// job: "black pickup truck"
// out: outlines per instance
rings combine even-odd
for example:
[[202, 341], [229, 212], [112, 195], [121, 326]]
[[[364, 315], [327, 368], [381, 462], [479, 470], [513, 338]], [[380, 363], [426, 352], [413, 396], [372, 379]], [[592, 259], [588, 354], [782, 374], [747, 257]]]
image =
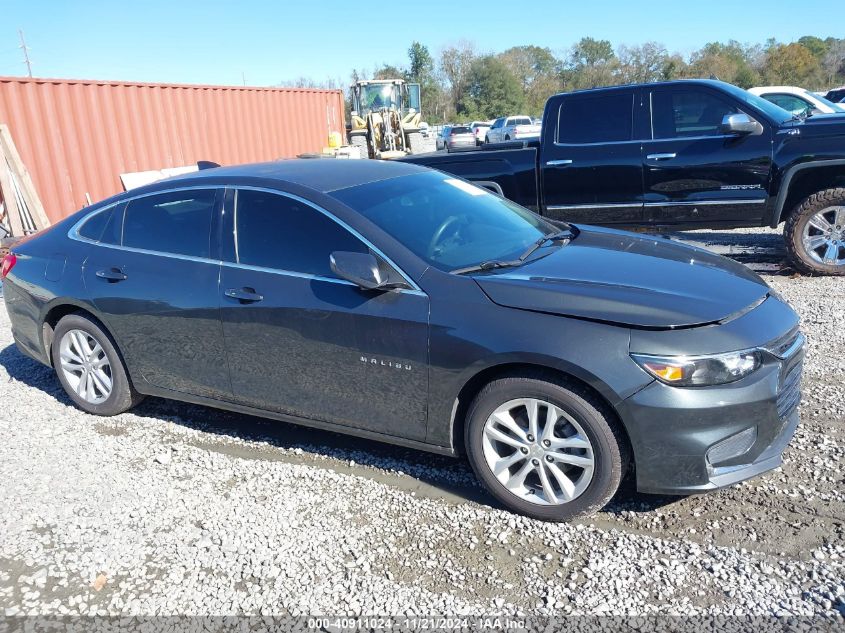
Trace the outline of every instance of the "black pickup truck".
[[490, 145], [477, 150], [409, 156], [403, 160], [429, 166], [477, 182], [549, 218], [593, 224], [666, 229], [727, 228], [784, 225], [786, 248], [794, 267], [806, 273], [845, 275], [845, 115], [817, 115], [802, 120], [760, 97], [726, 83], [708, 80], [683, 80], [670, 82], [604, 88], [554, 95], [546, 104], [539, 141]]

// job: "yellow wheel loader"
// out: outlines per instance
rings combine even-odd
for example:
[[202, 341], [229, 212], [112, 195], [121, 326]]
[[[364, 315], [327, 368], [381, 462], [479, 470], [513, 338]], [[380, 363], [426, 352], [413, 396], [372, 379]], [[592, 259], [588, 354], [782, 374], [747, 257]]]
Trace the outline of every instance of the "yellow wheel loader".
[[409, 84], [400, 79], [358, 81], [351, 88], [351, 99], [352, 103], [351, 126], [348, 132], [349, 144], [360, 148], [361, 158], [393, 159], [422, 151], [422, 136], [420, 132], [420, 84]]

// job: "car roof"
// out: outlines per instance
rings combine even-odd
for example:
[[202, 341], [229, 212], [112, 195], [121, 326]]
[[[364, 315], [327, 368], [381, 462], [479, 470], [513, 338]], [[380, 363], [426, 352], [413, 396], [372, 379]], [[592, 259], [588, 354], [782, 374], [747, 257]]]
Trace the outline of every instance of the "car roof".
[[775, 92], [798, 93], [804, 94], [807, 93], [813, 94], [809, 90], [797, 86], [779, 85], [774, 86], [761, 86], [750, 88], [749, 92], [756, 94], [763, 92]]
[[696, 85], [718, 87], [726, 85], [726, 82], [714, 79], [677, 79], [677, 80], [654, 82], [624, 84], [613, 86], [600, 87], [571, 91], [573, 92], [558, 93], [558, 96], [595, 92], [619, 91], [645, 87], [648, 88], [670, 86], [683, 86]]
[[206, 169], [170, 178], [157, 184], [169, 184], [187, 180], [195, 182], [205, 179], [228, 179], [235, 185], [240, 180], [257, 178], [282, 184], [291, 183], [323, 193], [358, 185], [370, 183], [416, 173], [424, 172], [426, 168], [404, 162], [358, 159], [287, 159], [270, 162], [239, 165]]

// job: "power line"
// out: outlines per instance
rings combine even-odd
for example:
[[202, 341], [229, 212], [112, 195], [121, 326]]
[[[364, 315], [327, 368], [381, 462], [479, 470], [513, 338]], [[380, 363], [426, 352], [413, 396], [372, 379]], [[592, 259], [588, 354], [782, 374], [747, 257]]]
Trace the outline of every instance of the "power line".
[[31, 61], [29, 57], [29, 49], [25, 42], [23, 31], [19, 29], [19, 33], [21, 44], [19, 48], [22, 49], [24, 56], [24, 63], [26, 64], [28, 71], [28, 75], [31, 79], [32, 75], [32, 70]]

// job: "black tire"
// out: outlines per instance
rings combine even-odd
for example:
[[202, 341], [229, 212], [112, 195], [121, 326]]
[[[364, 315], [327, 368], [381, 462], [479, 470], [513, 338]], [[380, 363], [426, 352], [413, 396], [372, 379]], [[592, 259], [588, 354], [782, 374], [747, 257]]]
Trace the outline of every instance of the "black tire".
[[489, 136], [485, 136], [484, 143], [485, 144], [490, 144]]
[[[617, 491], [629, 461], [629, 450], [627, 440], [620, 428], [614, 413], [600, 398], [576, 382], [541, 373], [503, 377], [488, 384], [481, 390], [470, 405], [465, 427], [465, 445], [468, 458], [476, 475], [494, 497], [510, 510], [534, 518], [550, 521], [567, 521], [576, 517], [589, 515], [604, 507]], [[574, 500], [558, 505], [540, 505], [526, 501], [508, 490], [493, 474], [484, 457], [483, 450], [483, 434], [486, 421], [497, 408], [506, 402], [521, 398], [536, 398], [544, 400], [564, 410], [576, 419], [592, 444], [594, 463], [593, 477], [586, 489]]]
[[511, 140], [509, 136], [510, 135], [506, 135], [504, 140], [506, 141], [510, 141]]
[[[806, 198], [792, 210], [786, 220], [784, 228], [784, 237], [787, 254], [794, 267], [802, 273], [841, 276], [845, 275], [845, 265], [826, 264], [815, 260], [803, 243], [803, 233], [810, 220], [819, 212], [831, 206], [845, 206], [845, 188], [831, 188], [814, 194]], [[840, 225], [840, 258], [845, 246], [845, 226]]]
[[[94, 415], [107, 416], [119, 415], [140, 403], [144, 397], [135, 390], [127, 374], [125, 365], [111, 337], [95, 319], [83, 313], [73, 313], [61, 318], [54, 331], [51, 355], [54, 368], [61, 384], [73, 402], [81, 409]], [[86, 333], [101, 346], [109, 362], [112, 382], [112, 389], [108, 398], [99, 403], [90, 403], [78, 395], [68, 382], [61, 368], [60, 343], [65, 334], [71, 330], [80, 330]]]

